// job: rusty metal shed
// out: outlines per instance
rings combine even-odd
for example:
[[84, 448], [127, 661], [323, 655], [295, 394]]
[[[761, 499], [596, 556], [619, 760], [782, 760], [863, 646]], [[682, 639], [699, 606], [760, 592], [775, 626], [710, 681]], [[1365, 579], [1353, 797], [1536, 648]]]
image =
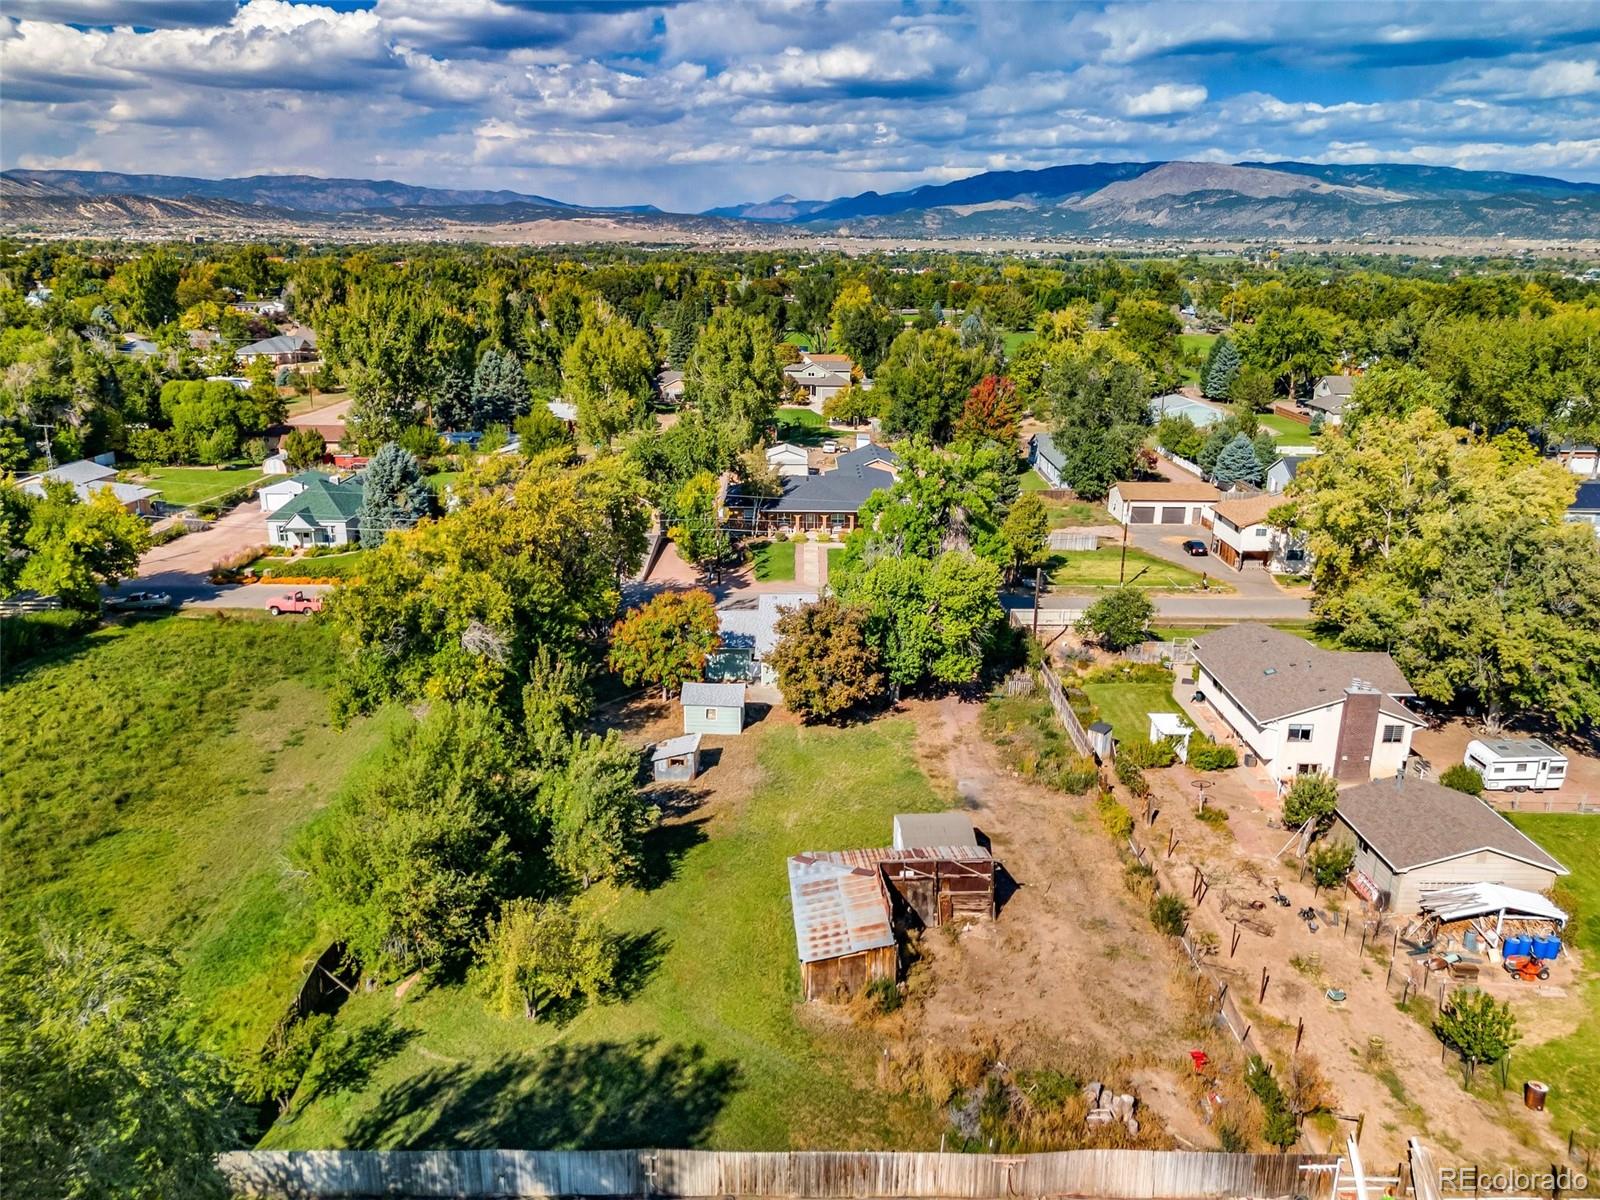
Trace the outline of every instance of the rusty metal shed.
[[839, 861], [833, 855], [812, 853], [793, 856], [788, 861], [793, 916], [805, 998], [809, 1001], [853, 993], [876, 979], [896, 979], [898, 964], [898, 951], [890, 900], [879, 868], [870, 862], [856, 865]]
[[976, 845], [960, 846], [932, 846], [816, 852], [813, 857], [852, 867], [877, 867], [893, 895], [915, 919], [909, 923], [935, 927], [963, 917], [990, 919], [994, 918], [996, 863], [990, 851]]

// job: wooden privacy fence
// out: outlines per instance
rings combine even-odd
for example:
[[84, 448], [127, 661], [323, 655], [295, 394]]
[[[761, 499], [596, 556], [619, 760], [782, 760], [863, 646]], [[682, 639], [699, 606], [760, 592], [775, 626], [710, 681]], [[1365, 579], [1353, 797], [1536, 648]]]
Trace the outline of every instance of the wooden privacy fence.
[[1049, 666], [1041, 664], [1040, 669], [1052, 707], [1077, 751], [1080, 755], [1093, 756], [1093, 749], [1086, 732], [1067, 700], [1061, 683]]
[[1212, 1197], [1305, 1197], [1309, 1200], [1332, 1200], [1338, 1158], [1324, 1155], [1211, 1153], [1176, 1151], [1085, 1150], [1010, 1156], [885, 1152], [750, 1152], [675, 1150], [572, 1151], [455, 1150], [451, 1151], [244, 1151], [221, 1155], [220, 1167], [234, 1193], [266, 1200], [343, 1200], [356, 1197], [469, 1198], [552, 1197], [762, 1197], [834, 1200], [903, 1197], [913, 1200], [986, 1200], [1006, 1197], [1087, 1196], [1118, 1200], [1201, 1200]]

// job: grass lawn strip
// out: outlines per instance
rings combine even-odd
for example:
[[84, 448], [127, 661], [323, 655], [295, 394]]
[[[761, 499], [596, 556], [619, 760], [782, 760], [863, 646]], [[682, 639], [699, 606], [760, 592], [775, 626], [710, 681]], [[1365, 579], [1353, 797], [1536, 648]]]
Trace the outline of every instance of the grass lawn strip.
[[796, 578], [796, 556], [797, 544], [793, 541], [773, 542], [758, 544], [753, 551], [753, 569], [756, 580], [764, 582], [791, 581]]
[[[928, 1106], [875, 1090], [872, 1045], [853, 1026], [803, 1020], [784, 860], [803, 850], [884, 845], [895, 813], [945, 808], [916, 764], [913, 723], [887, 718], [867, 726], [833, 729], [758, 724], [724, 754], [740, 757], [710, 771], [705, 782], [729, 794], [653, 833], [655, 858], [674, 848], [669, 876], [651, 891], [597, 886], [580, 898], [621, 932], [655, 948], [656, 963], [630, 999], [584, 1009], [566, 1024], [492, 1018], [477, 997], [456, 984], [414, 987], [398, 1002], [392, 986], [354, 998], [339, 1016], [336, 1031], [376, 1050], [341, 1073], [346, 1083], [318, 1087], [321, 1067], [314, 1065], [296, 1111], [269, 1132], [266, 1147], [457, 1147], [591, 1148], [691, 1144], [758, 1150], [816, 1147], [899, 1148], [936, 1143], [940, 1119]], [[732, 774], [753, 760], [753, 784]]]
[[[1059, 591], [1081, 588], [1114, 588], [1119, 586], [1123, 550], [1122, 546], [1107, 546], [1091, 551], [1070, 551], [1053, 556], [1046, 566], [1051, 587]], [[1200, 584], [1200, 573], [1149, 554], [1135, 547], [1126, 549], [1126, 578], [1130, 581], [1144, 569], [1134, 586], [1144, 589], [1197, 589]], [[1211, 577], [1212, 590], [1232, 591], [1224, 582]]]
[[1577, 947], [1585, 957], [1585, 1017], [1577, 1029], [1566, 1036], [1536, 1045], [1521, 1045], [1512, 1052], [1511, 1069], [1514, 1079], [1538, 1079], [1550, 1085], [1552, 1118], [1558, 1130], [1600, 1131], [1600, 986], [1600, 818], [1592, 814], [1507, 813], [1514, 824], [1572, 871], [1565, 881], [1578, 900]]
[[159, 492], [166, 503], [184, 507], [196, 505], [218, 498], [227, 493], [262, 481], [268, 478], [257, 466], [218, 468], [156, 468], [147, 475], [145, 485]]
[[1111, 724], [1115, 736], [1120, 740], [1145, 739], [1149, 734], [1149, 712], [1179, 712], [1170, 686], [1161, 684], [1109, 683], [1092, 683], [1083, 685], [1083, 691], [1099, 710], [1101, 718]]

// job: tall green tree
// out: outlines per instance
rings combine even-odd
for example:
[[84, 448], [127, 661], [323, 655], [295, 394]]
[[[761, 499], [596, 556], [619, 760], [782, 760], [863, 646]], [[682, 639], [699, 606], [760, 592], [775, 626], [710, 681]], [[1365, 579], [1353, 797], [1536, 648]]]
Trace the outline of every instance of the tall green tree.
[[610, 664], [631, 687], [638, 684], [661, 687], [664, 700], [685, 681], [702, 679], [708, 656], [721, 639], [714, 600], [708, 592], [698, 589], [686, 592], [661, 592], [613, 626]]
[[656, 359], [648, 337], [636, 328], [616, 319], [600, 324], [588, 323], [568, 348], [562, 358], [562, 378], [567, 397], [577, 406], [579, 431], [591, 445], [607, 445], [617, 434], [637, 426], [643, 419], [653, 386]]
[[471, 386], [472, 427], [481, 430], [492, 424], [508, 425], [529, 411], [530, 399], [528, 384], [521, 365], [512, 353], [489, 348], [478, 361]]
[[558, 768], [546, 772], [540, 784], [540, 803], [548, 822], [551, 839], [551, 857], [557, 868], [586, 888], [598, 880], [633, 878], [642, 866], [644, 834], [655, 824], [656, 810], [639, 793], [640, 754], [612, 729], [604, 737], [579, 734]]
[[939, 444], [950, 441], [971, 391], [992, 368], [992, 361], [982, 349], [964, 349], [954, 331], [943, 328], [925, 331], [907, 330], [896, 337], [876, 375], [874, 391], [882, 392], [886, 427], [892, 434], [921, 436]]
[[899, 318], [884, 305], [874, 299], [869, 288], [863, 283], [851, 283], [840, 289], [833, 302], [830, 314], [830, 337], [835, 350], [846, 354], [869, 375], [874, 375], [902, 328]]
[[777, 623], [778, 644], [766, 658], [775, 671], [785, 704], [805, 721], [832, 721], [881, 695], [885, 683], [878, 651], [868, 635], [869, 614], [863, 609], [846, 605], [831, 595], [811, 604], [798, 606], [780, 616]]
[[1021, 495], [1012, 503], [1000, 525], [999, 533], [1006, 555], [1005, 568], [1009, 579], [1015, 581], [1026, 568], [1042, 565], [1049, 556], [1048, 540], [1049, 524], [1049, 512], [1043, 500], [1037, 493], [1029, 492]]
[[1131, 477], [1137, 453], [1152, 423], [1149, 409], [1150, 379], [1139, 359], [1110, 339], [1102, 337], [1094, 341], [1058, 343], [1051, 356], [1042, 384], [1044, 410], [1050, 423], [1054, 441], [1063, 458], [1062, 480], [1083, 498], [1094, 499], [1104, 496], [1115, 482]]
[[1307, 306], [1267, 308], [1240, 337], [1240, 353], [1245, 362], [1268, 372], [1279, 380], [1290, 398], [1307, 395], [1315, 378], [1332, 370], [1343, 335], [1342, 323], [1336, 315], [1324, 309]]
[[434, 503], [433, 494], [423, 477], [422, 469], [415, 455], [393, 442], [382, 446], [370, 460], [362, 475], [363, 498], [359, 513], [360, 540], [363, 547], [380, 546], [393, 531], [413, 528], [417, 522], [431, 513]]
[[490, 919], [475, 953], [479, 964], [474, 978], [491, 1011], [502, 1017], [536, 1019], [544, 1011], [581, 996], [593, 1003], [613, 988], [620, 968], [617, 941], [597, 918], [558, 901], [508, 900], [496, 917]]
[[1202, 392], [1208, 399], [1227, 400], [1231, 398], [1231, 390], [1242, 366], [1242, 362], [1238, 352], [1232, 341], [1225, 336], [1221, 336], [1213, 343], [1201, 373]]
[[1235, 484], [1259, 485], [1264, 475], [1264, 471], [1251, 438], [1243, 432], [1239, 432], [1230, 440], [1217, 457], [1212, 470], [1212, 477], [1218, 485], [1224, 487]]
[[[96, 491], [87, 502], [80, 501], [69, 483], [46, 482], [44, 496], [27, 506], [27, 528], [21, 539], [25, 557], [12, 559], [13, 578], [19, 588], [61, 598], [64, 603], [83, 610], [93, 610], [99, 607], [99, 587], [112, 586], [135, 573], [140, 555], [149, 547], [150, 539], [145, 520], [127, 511], [109, 490]], [[12, 504], [13, 519], [22, 510]]]
[[685, 367], [685, 401], [694, 404], [709, 421], [727, 430], [727, 444], [737, 451], [755, 445], [772, 422], [783, 385], [783, 375], [775, 347], [777, 336], [765, 318], [749, 315], [734, 309], [724, 309], [713, 315], [698, 338]]
[[143, 949], [127, 937], [46, 931], [37, 937], [0, 937], [0, 1076], [0, 1169], [9, 1195], [95, 1200], [223, 1199], [229, 1192], [216, 1168], [216, 1154], [239, 1146], [246, 1117], [234, 1101], [225, 1066], [195, 1044], [193, 1018], [171, 962]]
[[1079, 632], [1094, 638], [1107, 649], [1118, 651], [1145, 640], [1155, 612], [1154, 605], [1142, 590], [1134, 587], [1121, 587], [1105, 594], [1090, 605], [1078, 623]]

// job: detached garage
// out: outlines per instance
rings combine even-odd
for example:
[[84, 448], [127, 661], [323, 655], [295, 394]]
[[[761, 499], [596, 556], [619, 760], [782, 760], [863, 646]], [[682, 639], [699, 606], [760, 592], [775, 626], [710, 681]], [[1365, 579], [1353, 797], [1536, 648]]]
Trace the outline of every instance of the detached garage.
[[1167, 481], [1147, 482], [1119, 482], [1111, 487], [1106, 506], [1112, 518], [1125, 525], [1202, 525], [1211, 523], [1214, 507], [1221, 493], [1213, 486], [1197, 480], [1191, 483]]
[[1478, 798], [1416, 778], [1374, 781], [1341, 793], [1332, 838], [1353, 841], [1356, 851], [1351, 883], [1357, 892], [1391, 912], [1413, 913], [1421, 909], [1423, 890], [1495, 884], [1534, 893], [1547, 891], [1567, 869]]

